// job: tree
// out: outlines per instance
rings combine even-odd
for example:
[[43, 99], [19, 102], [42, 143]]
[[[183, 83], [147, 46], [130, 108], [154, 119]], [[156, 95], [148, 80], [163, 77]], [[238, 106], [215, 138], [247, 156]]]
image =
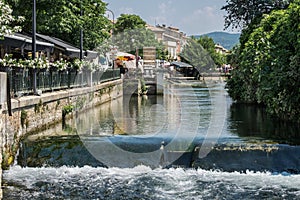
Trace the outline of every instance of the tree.
[[0, 0], [0, 27], [1, 25], [0, 34], [0, 39], [3, 39], [4, 35], [9, 35], [15, 32], [17, 32], [21, 30], [21, 27], [19, 26], [14, 26], [13, 23], [17, 23], [22, 21], [24, 19], [21, 17], [13, 17], [12, 14], [12, 10], [8, 4], [5, 4], [3, 0]]
[[225, 29], [229, 28], [230, 26], [234, 29], [238, 29], [241, 28], [243, 29], [253, 22], [256, 18], [260, 18], [264, 15], [262, 14], [267, 14], [271, 12], [273, 10], [280, 9], [284, 9], [288, 7], [289, 3], [293, 1], [294, 0], [226, 0], [226, 5], [221, 8], [221, 9], [226, 11], [228, 13], [225, 17]]
[[166, 54], [164, 45], [155, 38], [155, 34], [151, 31], [146, 28], [146, 22], [142, 20], [139, 16], [135, 15], [123, 14], [117, 19], [115, 26], [114, 37], [114, 43], [118, 48], [119, 52], [120, 51], [128, 52], [134, 54], [137, 48], [141, 57], [143, 56], [143, 47], [156, 47], [157, 51], [157, 59], [164, 59]]
[[215, 44], [213, 39], [207, 36], [203, 36], [198, 39], [198, 43], [202, 45], [202, 46], [209, 54], [213, 60], [216, 65], [219, 66], [220, 66], [226, 63], [226, 56], [221, 54], [222, 53], [217, 53], [215, 50]]
[[191, 38], [188, 42], [188, 43], [184, 48], [180, 55], [181, 59], [186, 62], [194, 66], [199, 70], [197, 71], [207, 71], [213, 69], [217, 66], [219, 66], [223, 64], [225, 64], [225, 56], [222, 55], [218, 53], [216, 53], [215, 48], [215, 44], [212, 38], [211, 38], [207, 36], [203, 36], [198, 39], [194, 38]]
[[119, 16], [115, 25], [115, 29], [114, 32], [117, 33], [121, 33], [125, 31], [126, 30], [140, 29], [144, 29], [146, 25], [146, 22], [139, 17], [141, 16], [130, 14], [121, 14], [120, 18]]
[[[37, 0], [37, 32], [56, 37], [68, 42], [76, 46], [79, 46], [80, 34], [80, 30], [82, 27], [84, 34], [84, 48], [89, 49], [93, 49], [101, 43], [105, 39], [109, 37], [112, 24], [104, 15], [106, 8], [106, 4], [100, 0], [63, 0], [59, 1], [51, 0]], [[21, 15], [26, 19], [22, 25], [25, 32], [31, 32], [32, 24], [32, 0], [8, 0], [13, 7], [14, 12], [12, 13], [16, 16]], [[84, 14], [80, 17], [80, 11]]]
[[287, 9], [274, 11], [269, 14], [264, 15], [257, 27], [250, 33], [248, 39], [245, 43], [244, 48], [240, 49], [238, 66], [233, 72], [232, 77], [227, 84], [228, 90], [231, 97], [236, 100], [263, 104], [267, 107], [267, 111], [284, 119], [300, 121], [300, 109], [299, 107], [300, 95], [299, 91], [300, 85], [299, 81], [300, 77], [300, 71], [299, 67], [300, 59], [300, 40], [299, 42], [300, 32], [299, 28], [300, 26], [300, 0], [295, 0]]

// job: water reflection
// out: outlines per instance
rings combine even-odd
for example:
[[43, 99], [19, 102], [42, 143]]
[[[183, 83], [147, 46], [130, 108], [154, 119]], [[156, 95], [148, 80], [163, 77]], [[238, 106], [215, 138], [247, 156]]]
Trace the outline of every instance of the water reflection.
[[[196, 133], [197, 133], [200, 122], [202, 127], [207, 127], [210, 111], [210, 101], [207, 89], [193, 89], [186, 87], [180, 88], [167, 88], [163, 96], [126, 96], [82, 113], [76, 117], [76, 127], [77, 131], [80, 136], [105, 136], [122, 135], [156, 137], [166, 136], [166, 137], [178, 134], [183, 137], [187, 137]], [[198, 119], [201, 114], [201, 121]]]
[[[178, 130], [178, 123], [180, 120], [180, 106], [177, 100], [171, 100], [162, 96], [125, 96], [121, 98], [94, 108], [82, 113], [76, 117], [76, 127], [80, 135], [99, 136], [126, 135], [154, 135], [158, 133], [163, 133], [162, 129], [168, 128], [170, 132]], [[172, 101], [170, 105], [167, 101]]]
[[64, 165], [82, 167], [88, 165], [94, 167], [104, 167], [105, 165], [91, 155], [77, 135], [70, 136], [54, 136], [48, 137], [44, 139], [33, 140], [27, 139], [22, 142], [19, 151], [18, 160], [18, 165], [25, 167], [45, 167], [43, 166], [52, 167], [59, 167]]
[[284, 143], [288, 144], [299, 145], [300, 143], [300, 126], [299, 124], [284, 122], [274, 118], [267, 114], [264, 107], [253, 105], [241, 104], [237, 103], [233, 103], [230, 107], [230, 112], [228, 128], [232, 133], [237, 135], [242, 138], [247, 139], [256, 138], [257, 140], [261, 139], [270, 140], [280, 143], [284, 144]]

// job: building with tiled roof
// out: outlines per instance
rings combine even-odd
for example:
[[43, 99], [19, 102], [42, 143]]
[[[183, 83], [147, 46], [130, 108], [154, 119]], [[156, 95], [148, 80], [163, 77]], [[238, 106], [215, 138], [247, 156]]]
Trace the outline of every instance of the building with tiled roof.
[[184, 46], [186, 45], [187, 41], [187, 36], [177, 28], [175, 27], [167, 27], [164, 25], [160, 26], [160, 25], [153, 26], [151, 25], [147, 25], [147, 28], [152, 31], [153, 31], [158, 41], [162, 41], [165, 45], [168, 51], [169, 55], [169, 59], [174, 60], [178, 59], [178, 56]]

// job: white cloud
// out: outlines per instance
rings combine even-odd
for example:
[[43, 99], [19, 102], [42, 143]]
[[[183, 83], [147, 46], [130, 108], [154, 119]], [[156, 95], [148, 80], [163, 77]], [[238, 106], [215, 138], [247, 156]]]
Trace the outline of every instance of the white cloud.
[[161, 3], [160, 5], [159, 3], [158, 9], [159, 7], [160, 14], [165, 15], [167, 13], [168, 7], [166, 4], [167, 3]]
[[154, 21], [159, 24], [163, 24], [170, 25], [175, 18], [174, 19], [174, 15], [176, 15], [176, 9], [174, 6], [174, 2], [171, 0], [165, 2], [161, 2], [157, 5], [157, 9], [155, 13], [152, 14], [155, 14], [150, 16], [151, 21]]
[[161, 14], [166, 14], [170, 12], [170, 11], [173, 12], [175, 10], [174, 5], [175, 3], [171, 0], [169, 0], [169, 1], [161, 3], [158, 5], [158, 9], [159, 9]]
[[212, 31], [218, 30], [223, 26], [224, 22], [222, 19], [222, 15], [220, 12], [220, 8], [219, 8], [215, 6], [206, 6], [194, 10], [189, 13], [182, 18], [179, 23], [183, 29], [189, 29], [189, 34], [204, 33]]
[[216, 17], [217, 13], [215, 8], [208, 6], [205, 7], [200, 9], [198, 9], [194, 11], [194, 15], [197, 17], [198, 16], [205, 16], [212, 17]]
[[118, 12], [124, 14], [134, 14], [134, 9], [129, 7], [122, 7], [120, 8], [119, 8]]

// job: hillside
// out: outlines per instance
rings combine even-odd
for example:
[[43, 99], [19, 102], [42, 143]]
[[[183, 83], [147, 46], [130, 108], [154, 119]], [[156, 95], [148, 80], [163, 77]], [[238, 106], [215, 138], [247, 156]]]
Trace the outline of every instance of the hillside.
[[218, 32], [213, 32], [209, 33], [201, 35], [194, 35], [195, 38], [199, 38], [201, 36], [207, 36], [212, 38], [216, 44], [220, 44], [225, 48], [229, 50], [233, 48], [232, 47], [239, 43], [239, 41], [240, 33], [236, 33]]

